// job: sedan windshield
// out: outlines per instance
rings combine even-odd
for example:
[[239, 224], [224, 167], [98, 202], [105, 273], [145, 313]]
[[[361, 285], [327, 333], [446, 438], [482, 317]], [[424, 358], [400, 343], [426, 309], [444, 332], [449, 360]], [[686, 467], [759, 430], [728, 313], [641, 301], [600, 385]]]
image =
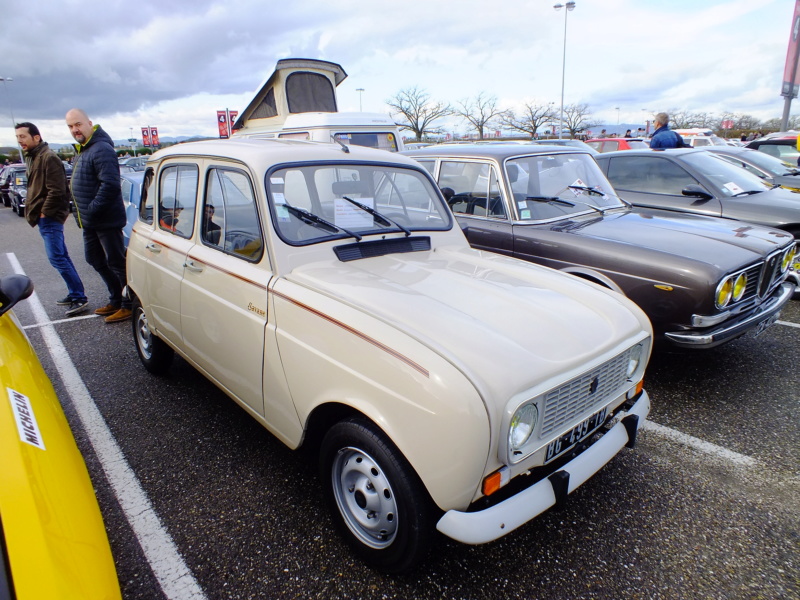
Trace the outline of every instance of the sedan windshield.
[[722, 158], [709, 152], [692, 152], [681, 157], [686, 163], [704, 175], [721, 196], [729, 197], [760, 192], [770, 189], [772, 186], [757, 176], [740, 167], [734, 165]]
[[308, 244], [349, 237], [361, 240], [364, 236], [394, 232], [409, 236], [416, 231], [449, 229], [452, 225], [450, 214], [430, 180], [420, 171], [382, 165], [364, 164], [315, 164], [311, 165], [295, 165], [275, 170], [267, 174], [266, 183], [273, 223], [280, 237], [290, 244]]
[[781, 159], [756, 150], [745, 150], [744, 152], [731, 154], [721, 153], [719, 154], [734, 164], [741, 167], [744, 162], [753, 164], [772, 176], [781, 175], [797, 175], [799, 172], [797, 166]]
[[622, 208], [626, 205], [617, 197], [611, 185], [604, 176], [592, 157], [585, 153], [551, 154], [526, 156], [511, 159], [504, 163], [513, 198], [521, 220], [540, 220], [558, 218], [568, 215], [592, 211]]

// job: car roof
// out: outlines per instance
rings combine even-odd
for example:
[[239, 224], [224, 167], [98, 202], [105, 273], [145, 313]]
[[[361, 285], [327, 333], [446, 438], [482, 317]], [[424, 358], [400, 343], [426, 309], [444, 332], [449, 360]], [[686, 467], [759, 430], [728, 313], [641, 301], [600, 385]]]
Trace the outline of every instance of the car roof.
[[218, 140], [209, 140], [177, 144], [158, 151], [152, 155], [152, 161], [159, 161], [169, 157], [192, 156], [217, 157], [236, 160], [252, 166], [257, 169], [266, 169], [273, 165], [294, 162], [325, 161], [400, 163], [418, 169], [419, 164], [408, 158], [382, 150], [353, 145], [280, 139], [260, 139], [243, 137]]
[[590, 152], [578, 147], [559, 145], [531, 144], [530, 145], [512, 144], [466, 145], [447, 145], [431, 146], [417, 150], [403, 151], [402, 154], [412, 157], [438, 156], [457, 157], [491, 158], [500, 161], [511, 157], [533, 155], [550, 154], [555, 153], [564, 154], [583, 153], [591, 156]]
[[682, 155], [705, 152], [707, 147], [702, 147], [700, 148], [682, 148], [660, 149], [651, 149], [629, 150], [606, 152], [594, 157], [598, 160], [616, 156], [623, 156], [630, 157], [639, 155], [646, 156], [651, 156], [655, 154], [663, 153], [671, 155]]

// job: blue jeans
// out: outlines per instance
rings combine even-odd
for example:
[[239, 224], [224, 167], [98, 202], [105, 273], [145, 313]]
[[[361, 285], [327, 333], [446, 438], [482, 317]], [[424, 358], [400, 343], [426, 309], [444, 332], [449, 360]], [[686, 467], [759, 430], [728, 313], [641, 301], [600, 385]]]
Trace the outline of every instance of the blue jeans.
[[129, 300], [123, 296], [123, 290], [126, 285], [126, 252], [124, 244], [122, 229], [91, 229], [83, 228], [86, 261], [100, 274], [109, 291], [109, 304], [115, 307], [130, 308], [131, 304]]
[[44, 242], [45, 250], [51, 265], [60, 273], [68, 288], [68, 296], [70, 300], [86, 302], [87, 298], [83, 284], [69, 256], [63, 235], [64, 227], [62, 223], [48, 217], [40, 217], [38, 223], [39, 232]]

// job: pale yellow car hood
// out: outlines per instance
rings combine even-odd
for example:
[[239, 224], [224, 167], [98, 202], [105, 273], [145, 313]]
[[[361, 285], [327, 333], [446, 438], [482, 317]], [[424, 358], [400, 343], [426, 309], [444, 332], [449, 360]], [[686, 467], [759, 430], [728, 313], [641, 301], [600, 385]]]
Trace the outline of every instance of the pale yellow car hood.
[[[348, 262], [334, 261], [310, 264], [292, 271], [285, 279], [362, 310], [364, 314], [380, 319], [436, 351], [463, 371], [482, 393], [505, 399], [533, 385], [549, 385], [549, 377], [563, 377], [576, 369], [585, 369], [601, 358], [608, 359], [608, 352], [621, 351], [642, 337], [642, 331], [651, 332], [649, 321], [637, 306], [620, 295], [569, 275], [519, 260], [461, 247], [447, 247], [421, 253], [397, 254]], [[366, 318], [364, 323], [348, 324], [361, 329], [369, 326]], [[390, 346], [392, 340], [380, 340]]]

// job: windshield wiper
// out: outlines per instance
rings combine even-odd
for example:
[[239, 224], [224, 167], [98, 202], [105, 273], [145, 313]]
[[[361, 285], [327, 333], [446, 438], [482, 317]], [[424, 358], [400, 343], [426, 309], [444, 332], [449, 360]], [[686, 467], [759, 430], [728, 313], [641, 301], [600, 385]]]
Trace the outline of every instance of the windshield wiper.
[[574, 203], [570, 201], [562, 199], [557, 196], [528, 196], [524, 199], [538, 202], [559, 204], [571, 207], [575, 207]]
[[594, 187], [589, 186], [575, 185], [569, 185], [568, 188], [573, 189], [585, 191], [591, 194], [602, 196], [606, 196], [603, 192]]
[[760, 193], [764, 190], [747, 190], [749, 191], [744, 191], [733, 195], [732, 197], [739, 197], [752, 195]]
[[329, 231], [330, 233], [343, 232], [349, 236], [354, 238], [359, 242], [363, 237], [358, 234], [349, 230], [334, 224], [304, 209], [293, 206], [287, 203], [283, 203], [287, 210], [306, 224]]
[[343, 199], [347, 201], [370, 214], [381, 222], [387, 227], [394, 226], [403, 231], [407, 237], [411, 235], [411, 231], [407, 228], [383, 215], [377, 211], [366, 205], [350, 198], [346, 196], [342, 196]]

